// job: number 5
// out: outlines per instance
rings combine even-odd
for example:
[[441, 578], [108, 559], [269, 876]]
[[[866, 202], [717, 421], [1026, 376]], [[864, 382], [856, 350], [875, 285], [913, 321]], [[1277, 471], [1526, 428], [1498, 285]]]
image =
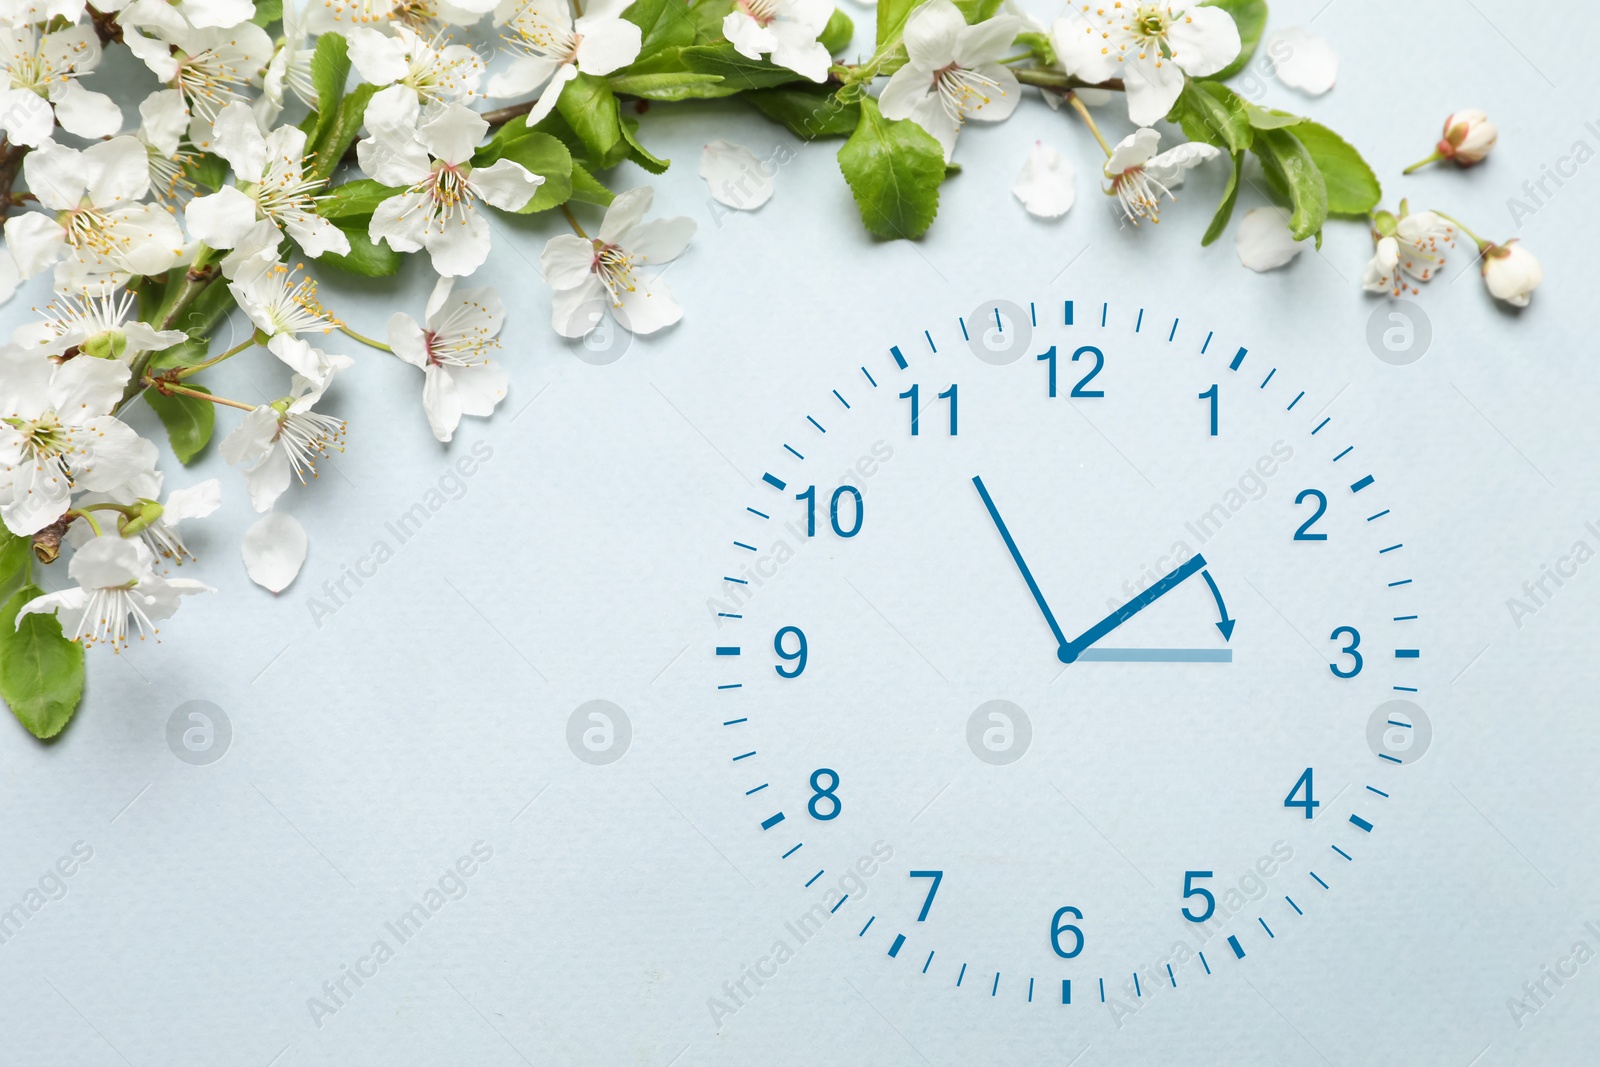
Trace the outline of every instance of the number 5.
[[1199, 896], [1205, 901], [1205, 909], [1203, 914], [1197, 915], [1191, 912], [1186, 905], [1182, 910], [1182, 915], [1191, 922], [1202, 923], [1211, 918], [1215, 911], [1216, 901], [1213, 893], [1205, 888], [1192, 885], [1195, 879], [1208, 879], [1214, 876], [1212, 871], [1186, 871], [1184, 880], [1183, 899]]

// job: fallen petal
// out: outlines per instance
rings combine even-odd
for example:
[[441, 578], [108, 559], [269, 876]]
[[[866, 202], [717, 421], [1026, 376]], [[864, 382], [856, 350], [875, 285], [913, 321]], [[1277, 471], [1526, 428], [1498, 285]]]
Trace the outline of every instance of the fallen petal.
[[286, 513], [270, 512], [263, 516], [246, 531], [241, 548], [248, 575], [252, 581], [274, 593], [280, 592], [294, 581], [301, 569], [307, 553], [307, 538], [303, 526], [294, 518]]
[[719, 139], [704, 145], [698, 173], [707, 181], [713, 200], [738, 210], [756, 210], [771, 198], [774, 186], [772, 174], [767, 173], [758, 157], [748, 148]]
[[1266, 52], [1273, 67], [1275, 76], [1286, 85], [1313, 96], [1318, 96], [1328, 92], [1334, 86], [1338, 71], [1338, 56], [1326, 40], [1311, 34], [1302, 27], [1292, 27], [1273, 33], [1267, 43]]
[[1073, 205], [1075, 198], [1075, 172], [1070, 162], [1055, 150], [1037, 140], [1031, 150], [1029, 158], [1013, 186], [1012, 191], [1029, 213], [1042, 218], [1056, 218], [1065, 214]]
[[1247, 213], [1237, 226], [1235, 234], [1236, 251], [1242, 264], [1251, 270], [1263, 272], [1283, 267], [1293, 260], [1304, 248], [1304, 243], [1294, 240], [1288, 224], [1289, 214], [1277, 206], [1254, 209]]

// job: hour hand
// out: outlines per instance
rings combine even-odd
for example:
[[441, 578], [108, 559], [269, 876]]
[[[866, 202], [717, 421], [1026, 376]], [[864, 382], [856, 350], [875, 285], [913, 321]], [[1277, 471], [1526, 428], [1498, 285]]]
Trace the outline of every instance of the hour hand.
[[1073, 663], [1086, 650], [1147, 607], [1207, 566], [1204, 556], [1197, 554], [1117, 609], [1072, 641], [1061, 640], [1057, 657], [1064, 663]]

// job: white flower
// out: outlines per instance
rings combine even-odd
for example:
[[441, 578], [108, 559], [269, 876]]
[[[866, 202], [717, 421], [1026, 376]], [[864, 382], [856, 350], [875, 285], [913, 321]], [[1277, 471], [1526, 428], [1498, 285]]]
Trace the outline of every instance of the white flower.
[[61, 357], [76, 350], [93, 357], [131, 362], [145, 352], [161, 350], [184, 341], [188, 336], [182, 331], [157, 329], [131, 316], [136, 312], [135, 295], [125, 291], [119, 294], [62, 294], [40, 312], [42, 319], [18, 328], [12, 339], [35, 352], [52, 357]]
[[1257, 272], [1265, 272], [1287, 265], [1305, 248], [1304, 242], [1295, 241], [1289, 226], [1289, 212], [1275, 206], [1254, 209], [1247, 213], [1237, 226], [1235, 233], [1236, 252], [1243, 266]]
[[[1446, 220], [1431, 211], [1408, 215], [1396, 221], [1385, 213], [1379, 215], [1379, 232], [1374, 255], [1365, 268], [1362, 284], [1365, 290], [1398, 296], [1408, 288], [1407, 277], [1417, 282], [1429, 282], [1445, 263], [1444, 249], [1454, 246], [1456, 228]], [[1408, 286], [1414, 294], [1419, 291], [1415, 284]]]
[[257, 12], [253, 0], [153, 0], [133, 0], [122, 9], [118, 20], [121, 25], [180, 33], [189, 28], [210, 28], [229, 29], [250, 21]]
[[642, 276], [641, 267], [670, 262], [682, 253], [697, 227], [687, 216], [643, 222], [653, 198], [652, 188], [644, 186], [619, 194], [605, 213], [597, 239], [558, 234], [547, 243], [540, 260], [545, 279], [555, 291], [552, 307], [553, 326], [562, 337], [584, 337], [596, 327], [608, 306], [619, 324], [636, 334], [648, 334], [679, 321], [683, 312], [660, 275]]
[[1497, 128], [1483, 111], [1476, 109], [1466, 109], [1452, 114], [1445, 122], [1443, 135], [1437, 147], [1439, 154], [1463, 167], [1475, 164], [1487, 157], [1497, 142]]
[[26, 213], [9, 218], [4, 226], [7, 242], [23, 276], [31, 277], [58, 261], [57, 287], [76, 288], [98, 283], [119, 284], [132, 276], [162, 273], [178, 260], [184, 241], [178, 224], [164, 209], [139, 202], [149, 188], [149, 171], [145, 147], [133, 136], [119, 136], [79, 151], [47, 141], [27, 154], [22, 165], [28, 186], [41, 206], [54, 214]]
[[151, 183], [155, 196], [165, 204], [175, 205], [181, 195], [194, 193], [197, 185], [183, 174], [185, 166], [197, 160], [198, 155], [186, 140], [190, 117], [181, 92], [170, 88], [151, 93], [141, 103], [139, 109], [141, 120], [136, 136], [145, 147]]
[[1264, 50], [1275, 77], [1284, 84], [1312, 96], [1320, 96], [1331, 90], [1336, 81], [1339, 63], [1337, 54], [1325, 39], [1315, 36], [1303, 27], [1292, 27], [1275, 32], [1268, 38]]
[[1484, 251], [1481, 271], [1491, 295], [1497, 299], [1519, 308], [1528, 306], [1532, 292], [1543, 282], [1543, 269], [1538, 259], [1515, 239], [1501, 245], [1490, 245]]
[[825, 82], [832, 59], [827, 49], [818, 39], [832, 17], [834, 5], [828, 0], [735, 0], [734, 8], [724, 19], [722, 25], [723, 34], [739, 53], [756, 60], [769, 53], [773, 64], [794, 71], [816, 83]]
[[73, 490], [106, 491], [120, 485], [141, 470], [138, 435], [110, 414], [131, 374], [128, 366], [120, 361], [79, 356], [58, 365], [44, 355], [12, 346], [0, 351], [0, 518], [15, 535], [30, 536], [59, 519], [68, 508]]
[[79, 585], [58, 593], [43, 595], [24, 604], [17, 613], [18, 625], [25, 616], [37, 613], [54, 613], [60, 621], [64, 635], [87, 646], [108, 641], [115, 650], [126, 646], [131, 629], [136, 629], [141, 639], [159, 631], [153, 624], [176, 613], [182, 596], [215, 591], [200, 581], [184, 579], [167, 579], [154, 574], [152, 553], [143, 543], [110, 534], [95, 538], [74, 552], [67, 573]]
[[1220, 155], [1216, 147], [1199, 142], [1185, 142], [1158, 155], [1159, 134], [1151, 128], [1141, 128], [1117, 144], [1104, 168], [1104, 191], [1118, 199], [1125, 217], [1136, 225], [1142, 217], [1159, 224], [1160, 199], [1164, 194], [1170, 200], [1176, 199], [1171, 190], [1182, 184], [1186, 171]]
[[241, 553], [250, 579], [276, 595], [294, 581], [301, 569], [307, 552], [307, 538], [303, 526], [290, 514], [269, 512], [256, 521], [246, 532], [241, 544]]
[[317, 106], [317, 95], [311, 72], [311, 60], [315, 52], [314, 41], [310, 39], [306, 15], [299, 0], [283, 0], [282, 34], [275, 46], [275, 50], [263, 73], [263, 92], [254, 105], [258, 122], [269, 127], [283, 110], [287, 89], [310, 109]]
[[292, 125], [280, 126], [264, 139], [249, 106], [235, 101], [222, 108], [214, 123], [214, 151], [233, 167], [237, 184], [229, 184], [213, 194], [197, 197], [186, 206], [185, 218], [190, 236], [214, 248], [231, 249], [261, 217], [281, 226], [313, 259], [329, 251], [345, 256], [351, 250], [347, 236], [330, 221], [317, 215], [314, 193], [324, 185], [323, 179], [305, 176], [304, 167], [305, 133]]
[[268, 350], [296, 373], [296, 381], [302, 380], [319, 394], [327, 388], [334, 374], [352, 367], [355, 362], [350, 357], [340, 354], [329, 354], [298, 338], [285, 334], [280, 334], [272, 338], [267, 345]]
[[1233, 18], [1221, 7], [1181, 3], [1123, 2], [1110, 3], [1078, 3], [1053, 23], [1053, 40], [1066, 72], [1096, 85], [1119, 77], [1124, 80], [1130, 119], [1139, 126], [1149, 126], [1165, 117], [1181, 94], [1186, 74], [1200, 77], [1220, 71], [1235, 59], [1242, 45]]
[[341, 420], [310, 410], [326, 388], [298, 375], [294, 378], [290, 396], [273, 403], [259, 406], [246, 414], [240, 425], [223, 440], [218, 450], [229, 464], [244, 468], [254, 510], [267, 512], [288, 487], [292, 475], [305, 485], [307, 473], [316, 477], [315, 459], [326, 456], [330, 447], [343, 450], [342, 441], [347, 425]]
[[156, 36], [147, 36], [137, 27], [124, 25], [124, 42], [161, 80], [180, 93], [190, 116], [190, 136], [198, 148], [211, 149], [212, 124], [221, 110], [230, 102], [248, 100], [242, 89], [260, 84], [262, 71], [272, 55], [273, 45], [265, 30], [248, 21], [230, 28], [154, 28]]
[[640, 52], [642, 37], [639, 27], [619, 16], [626, 5], [613, 0], [593, 4], [574, 23], [565, 0], [507, 1], [497, 13], [496, 22], [506, 24], [513, 35], [507, 38], [516, 54], [503, 72], [490, 77], [486, 94], [493, 97], [521, 97], [545, 87], [525, 120], [530, 127], [543, 119], [555, 106], [565, 84], [582, 73], [601, 77], [633, 62]]
[[[180, 522], [209, 516], [221, 506], [220, 482], [214, 478], [169, 493], [158, 517], [150, 521], [137, 534], [153, 554], [181, 565], [184, 558], [195, 559], [179, 531]], [[156, 467], [158, 452], [154, 444], [140, 437], [139, 446], [141, 471], [120, 486], [104, 493], [87, 493], [78, 498], [77, 506], [81, 508], [97, 503], [129, 505], [160, 500], [164, 477]], [[79, 548], [95, 536], [85, 520], [77, 517], [67, 531], [68, 540]], [[98, 520], [103, 523], [111, 516], [102, 514]]]
[[295, 278], [302, 267], [298, 265], [293, 269], [274, 261], [264, 270], [246, 271], [243, 276], [228, 284], [237, 304], [246, 314], [257, 329], [271, 337], [316, 332], [327, 334], [342, 324], [319, 303], [317, 282], [309, 277]]
[[68, 133], [88, 138], [102, 138], [119, 132], [122, 114], [111, 97], [84, 89], [77, 79], [97, 67], [102, 55], [95, 29], [88, 25], [74, 25], [40, 35], [32, 25], [0, 29], [0, 129], [12, 143], [33, 147], [48, 139], [57, 120]]
[[443, 30], [428, 40], [406, 25], [391, 25], [392, 36], [368, 27], [357, 27], [347, 31], [350, 59], [363, 80], [376, 86], [401, 85], [423, 104], [464, 102], [474, 96], [485, 69], [483, 61], [470, 47], [442, 43], [449, 39]]
[[498, 345], [497, 337], [505, 318], [505, 309], [493, 288], [483, 287], [452, 294], [453, 278], [441, 277], [427, 301], [424, 326], [405, 313], [396, 312], [388, 322], [387, 338], [394, 355], [424, 371], [423, 405], [432, 431], [440, 442], [450, 441], [462, 415], [489, 416], [507, 393], [508, 378], [504, 370], [486, 354]]
[[949, 162], [962, 125], [968, 119], [999, 122], [1013, 113], [1022, 92], [1014, 75], [998, 61], [1010, 49], [1022, 24], [1019, 18], [1003, 15], [969, 26], [951, 0], [927, 0], [906, 22], [903, 37], [909, 61], [891, 76], [878, 101], [886, 118], [913, 120], [939, 141]]
[[699, 169], [700, 176], [707, 182], [714, 200], [732, 208], [749, 211], [759, 208], [771, 198], [774, 187], [773, 177], [759, 158], [748, 148], [719, 139], [703, 145]]
[[278, 256], [283, 237], [276, 224], [269, 220], [262, 219], [256, 222], [222, 259], [220, 265], [223, 276], [246, 287], [243, 291], [233, 290], [236, 301], [249, 313], [245, 303], [247, 299], [269, 304], [278, 298], [277, 287], [281, 286], [285, 295], [292, 293], [287, 268], [283, 268], [283, 276], [273, 282], [273, 288], [257, 290], [252, 287], [260, 275], [280, 267]]
[[368, 227], [372, 242], [386, 240], [395, 251], [412, 252], [427, 247], [435, 272], [448, 277], [470, 274], [485, 262], [491, 246], [490, 226], [477, 209], [478, 199], [503, 210], [516, 211], [525, 206], [545, 179], [512, 160], [501, 159], [486, 167], [473, 168], [469, 160], [489, 125], [481, 116], [460, 104], [434, 105], [420, 114], [415, 94], [400, 85], [376, 93], [367, 107], [366, 120], [371, 136], [357, 143], [361, 169], [384, 185], [403, 187], [404, 191], [379, 203]]
[[1011, 190], [1029, 213], [1042, 218], [1056, 218], [1065, 214], [1075, 202], [1075, 171], [1071, 163], [1055, 150], [1036, 140], [1030, 152], [1029, 158]]

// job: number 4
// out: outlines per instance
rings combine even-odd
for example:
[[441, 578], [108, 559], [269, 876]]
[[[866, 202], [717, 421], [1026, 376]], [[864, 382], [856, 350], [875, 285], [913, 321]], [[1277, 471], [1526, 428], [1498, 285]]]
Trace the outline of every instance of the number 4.
[[[1289, 808], [1299, 807], [1303, 808], [1307, 819], [1314, 818], [1314, 809], [1320, 805], [1320, 801], [1313, 799], [1313, 769], [1308, 767], [1297, 781], [1284, 801], [1284, 807]], [[1304, 799], [1300, 800], [1294, 798], [1304, 789]]]

